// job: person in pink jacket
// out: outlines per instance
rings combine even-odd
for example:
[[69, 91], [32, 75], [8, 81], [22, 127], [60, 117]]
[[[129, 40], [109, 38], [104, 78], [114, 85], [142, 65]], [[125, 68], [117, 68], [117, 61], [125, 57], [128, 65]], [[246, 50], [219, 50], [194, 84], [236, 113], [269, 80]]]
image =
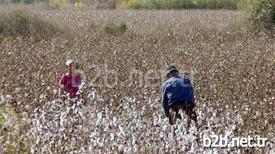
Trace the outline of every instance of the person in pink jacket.
[[78, 94], [80, 83], [81, 85], [81, 78], [80, 74], [76, 73], [77, 65], [77, 63], [73, 60], [69, 60], [66, 62], [67, 72], [68, 73], [62, 75], [59, 80], [59, 85], [63, 91], [69, 94], [69, 98], [79, 98], [80, 96], [80, 94]]

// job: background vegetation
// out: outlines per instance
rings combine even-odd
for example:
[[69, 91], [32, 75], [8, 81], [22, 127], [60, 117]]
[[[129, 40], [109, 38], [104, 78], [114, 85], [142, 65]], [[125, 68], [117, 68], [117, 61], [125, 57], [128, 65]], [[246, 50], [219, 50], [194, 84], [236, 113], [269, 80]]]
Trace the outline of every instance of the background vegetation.
[[8, 37], [12, 36], [15, 37], [19, 36], [28, 37], [32, 37], [36, 39], [44, 39], [55, 36], [61, 35], [64, 33], [64, 29], [61, 28], [58, 24], [47, 21], [42, 20], [44, 19], [39, 18], [36, 16], [30, 16], [29, 14], [22, 10], [18, 10], [10, 12], [6, 12], [0, 16], [0, 34], [3, 38], [3, 36]]
[[38, 3], [42, 3], [50, 5], [52, 8], [59, 9], [66, 6], [70, 6], [70, 4], [74, 4], [75, 8], [80, 9], [83, 7], [102, 9], [114, 9], [118, 8], [131, 9], [225, 9], [234, 10], [239, 9], [244, 10], [250, 14], [247, 20], [250, 25], [255, 29], [264, 29], [273, 30], [275, 23], [275, 0], [85, 0], [39, 0], [16, 0], [6, 1], [2, 0], [2, 3], [0, 0], [0, 5], [6, 3], [23, 3], [27, 4]]
[[105, 21], [102, 26], [102, 30], [105, 32], [109, 34], [118, 34], [125, 33], [125, 32], [127, 29], [127, 24], [124, 22], [119, 22], [109, 21]]
[[273, 29], [275, 26], [275, 0], [252, 0], [249, 7], [250, 16], [250, 20], [255, 27], [260, 28]]
[[238, 1], [234, 0], [123, 0], [122, 2], [122, 6], [126, 8], [135, 9], [237, 9], [238, 7]]

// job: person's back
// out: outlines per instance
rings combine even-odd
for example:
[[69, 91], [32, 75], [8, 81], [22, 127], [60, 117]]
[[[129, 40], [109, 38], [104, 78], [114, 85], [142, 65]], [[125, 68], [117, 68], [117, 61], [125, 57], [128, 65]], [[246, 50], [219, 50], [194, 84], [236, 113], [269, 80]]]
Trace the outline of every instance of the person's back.
[[163, 90], [166, 94], [167, 98], [167, 107], [171, 106], [172, 105], [180, 104], [182, 102], [186, 101], [191, 104], [195, 105], [193, 92], [193, 88], [190, 80], [189, 79], [178, 76], [174, 76], [176, 77], [172, 77], [166, 81], [163, 85]]

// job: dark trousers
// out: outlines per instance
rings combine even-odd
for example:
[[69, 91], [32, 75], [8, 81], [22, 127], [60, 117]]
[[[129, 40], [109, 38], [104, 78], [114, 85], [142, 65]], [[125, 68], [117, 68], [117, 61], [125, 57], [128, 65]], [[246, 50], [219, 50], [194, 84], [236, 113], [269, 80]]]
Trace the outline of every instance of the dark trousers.
[[191, 120], [193, 120], [194, 121], [197, 128], [198, 128], [197, 125], [198, 127], [197, 120], [197, 116], [195, 111], [194, 110], [195, 105], [192, 104], [187, 102], [181, 102], [179, 103], [174, 103], [177, 105], [173, 105], [169, 107], [168, 112], [169, 112], [168, 114], [169, 122], [171, 125], [175, 124], [177, 119], [182, 119], [181, 115], [179, 113], [180, 109], [181, 110], [187, 115], [188, 119], [187, 120], [188, 124], [187, 126], [189, 130], [191, 124]]

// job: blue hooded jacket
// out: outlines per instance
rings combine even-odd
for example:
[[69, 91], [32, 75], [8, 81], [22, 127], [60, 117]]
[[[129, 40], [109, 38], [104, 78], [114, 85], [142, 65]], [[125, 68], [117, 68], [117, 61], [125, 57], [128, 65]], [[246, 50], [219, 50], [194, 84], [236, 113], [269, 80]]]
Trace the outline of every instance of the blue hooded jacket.
[[190, 80], [189, 79], [178, 76], [174, 76], [176, 77], [172, 77], [166, 81], [164, 83], [162, 86], [162, 100], [164, 111], [167, 112], [169, 107], [172, 105], [174, 105], [177, 103], [185, 102], [185, 101], [194, 105], [195, 105], [193, 90], [192, 84]]

